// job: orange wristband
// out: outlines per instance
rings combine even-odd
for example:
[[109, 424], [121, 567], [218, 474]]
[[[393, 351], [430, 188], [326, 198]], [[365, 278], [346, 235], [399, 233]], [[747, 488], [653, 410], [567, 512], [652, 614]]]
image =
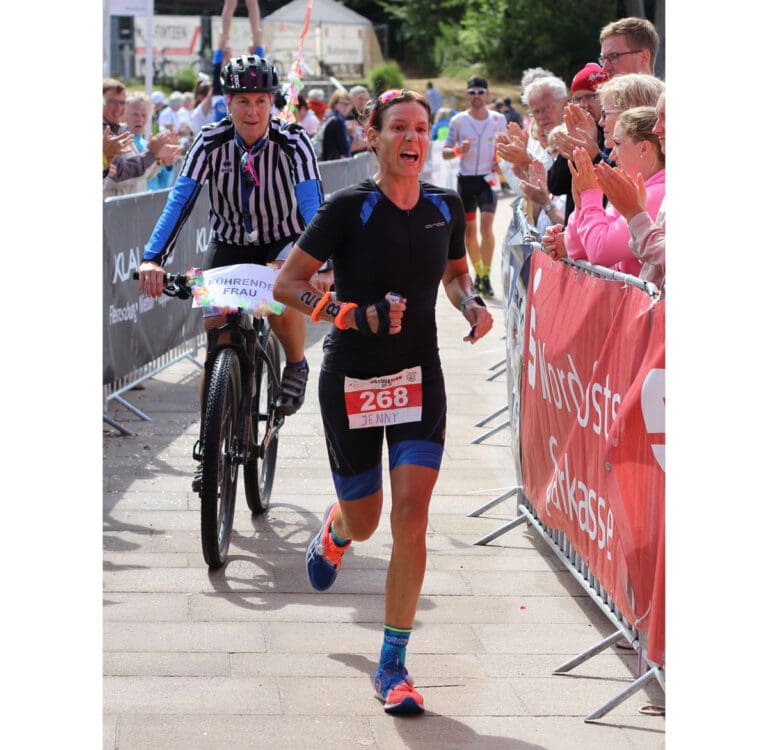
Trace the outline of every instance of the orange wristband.
[[318, 323], [320, 318], [319, 317], [323, 309], [330, 300], [332, 295], [330, 291], [327, 291], [320, 300], [315, 307], [312, 312], [310, 316], [310, 320], [314, 323]]
[[457, 145], [456, 144], [453, 148], [454, 153], [457, 157], [461, 157], [462, 156], [462, 152], [459, 146]]
[[350, 328], [350, 326], [344, 323], [344, 318], [349, 311], [352, 310], [357, 309], [358, 305], [352, 302], [347, 302], [342, 304], [341, 308], [334, 321], [336, 326], [341, 330], [346, 330]]

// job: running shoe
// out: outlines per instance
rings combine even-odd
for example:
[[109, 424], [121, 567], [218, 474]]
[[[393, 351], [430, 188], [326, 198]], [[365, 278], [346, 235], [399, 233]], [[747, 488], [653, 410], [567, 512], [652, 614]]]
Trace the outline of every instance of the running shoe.
[[484, 288], [483, 283], [483, 277], [476, 275], [474, 282], [475, 291], [480, 294], [482, 294]]
[[482, 288], [480, 291], [481, 296], [488, 298], [493, 298], [495, 295], [490, 282], [489, 276], [485, 275], [481, 280]]
[[393, 665], [379, 666], [374, 679], [375, 694], [377, 698], [383, 702], [385, 712], [392, 714], [412, 714], [424, 712], [424, 699], [413, 687], [414, 682], [408, 673], [404, 665], [398, 661]]
[[308, 380], [309, 368], [306, 363], [300, 366], [287, 365], [284, 367], [281, 379], [281, 387], [277, 407], [278, 411], [287, 416], [294, 414], [302, 405], [304, 401], [306, 386]]
[[309, 545], [306, 552], [306, 562], [308, 578], [314, 590], [323, 591], [328, 590], [334, 583], [341, 566], [341, 558], [350, 546], [351, 541], [342, 546], [337, 545], [332, 539], [330, 531], [332, 510], [338, 505], [338, 501], [334, 501], [325, 509], [321, 528]]

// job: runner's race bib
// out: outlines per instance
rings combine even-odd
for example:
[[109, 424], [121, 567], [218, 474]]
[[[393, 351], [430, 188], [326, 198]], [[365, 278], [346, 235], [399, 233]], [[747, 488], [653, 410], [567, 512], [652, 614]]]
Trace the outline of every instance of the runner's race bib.
[[344, 382], [345, 400], [350, 429], [357, 429], [380, 426], [392, 426], [409, 422], [417, 422], [421, 420], [422, 408], [422, 374], [420, 366], [405, 369], [396, 374], [371, 378], [366, 380], [346, 377]]

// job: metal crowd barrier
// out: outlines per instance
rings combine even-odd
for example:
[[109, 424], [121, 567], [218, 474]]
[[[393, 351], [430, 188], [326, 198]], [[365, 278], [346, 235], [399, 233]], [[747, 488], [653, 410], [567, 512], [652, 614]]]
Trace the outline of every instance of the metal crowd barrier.
[[[164, 322], [171, 327], [178, 326], [179, 312], [174, 308], [149, 312], [154, 318], [151, 325], [139, 326], [139, 318], [144, 319], [143, 311], [134, 311], [133, 331], [113, 327], [115, 312], [126, 310], [138, 297], [136, 283], [128, 274], [138, 268], [143, 247], [171, 189], [162, 190], [109, 198], [104, 201], [104, 272], [103, 317], [105, 338], [103, 400], [103, 421], [123, 434], [132, 436], [132, 431], [107, 413], [108, 402], [115, 402], [146, 422], [150, 417], [125, 398], [126, 393], [171, 365], [186, 358], [203, 367], [195, 358], [199, 348], [205, 345], [205, 334], [187, 318], [186, 329], [189, 334], [180, 341], [173, 340], [169, 331], [159, 332]], [[168, 270], [183, 270], [200, 262], [209, 234], [207, 227], [208, 201], [207, 191], [203, 191], [191, 216], [179, 238]], [[376, 157], [366, 152], [347, 159], [318, 163], [326, 198], [339, 189], [358, 182], [373, 174]], [[135, 356], [136, 365], [126, 364], [126, 359]], [[143, 328], [137, 335], [136, 326]], [[112, 340], [113, 331], [119, 331]]]
[[[566, 534], [543, 523], [525, 494], [521, 485], [515, 485], [507, 488], [495, 498], [469, 513], [467, 517], [477, 517], [512, 496], [516, 496], [516, 517], [475, 541], [474, 545], [485, 545], [523, 523], [527, 523], [537, 532], [615, 628], [612, 634], [582, 653], [555, 668], [552, 674], [564, 674], [623, 639], [627, 641], [637, 654], [636, 679], [625, 689], [585, 718], [586, 722], [596, 721], [655, 679], [664, 691], [665, 687], [665, 667], [650, 660], [646, 651], [647, 637], [626, 620], [587, 563], [578, 553]], [[522, 363], [518, 360], [522, 350], [514, 351], [514, 341], [523, 336], [527, 272], [532, 252], [541, 246], [536, 242], [535, 230], [528, 224], [522, 202], [518, 200], [503, 246], [503, 279], [507, 344], [507, 367], [509, 403], [475, 425], [480, 426], [508, 409], [509, 417], [505, 422], [471, 442], [476, 444], [503, 427], [511, 426], [513, 434], [513, 457], [516, 463], [517, 476], [521, 477], [519, 446], [520, 393], [517, 387]], [[589, 275], [641, 288], [651, 299], [658, 299], [661, 293], [655, 286], [636, 277], [582, 261], [566, 259], [560, 261]]]
[[[166, 352], [159, 357], [104, 386], [104, 398], [105, 406], [108, 401], [113, 400], [137, 416], [144, 421], [151, 421], [151, 418], [124, 398], [123, 394], [175, 363], [185, 358], [190, 360], [202, 369], [203, 363], [199, 362], [194, 356], [201, 347], [206, 345], [205, 333], [201, 333]], [[102, 420], [123, 434], [130, 436], [136, 434], [108, 415], [105, 407]]]

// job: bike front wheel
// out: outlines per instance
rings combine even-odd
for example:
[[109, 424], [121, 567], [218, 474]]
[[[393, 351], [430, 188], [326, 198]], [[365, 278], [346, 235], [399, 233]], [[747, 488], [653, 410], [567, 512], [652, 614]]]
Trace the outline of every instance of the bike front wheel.
[[278, 446], [278, 425], [276, 425], [276, 408], [280, 390], [280, 385], [277, 373], [281, 372], [281, 349], [275, 334], [271, 330], [264, 344], [264, 348], [272, 366], [270, 367], [263, 357], [258, 357], [256, 362], [254, 391], [252, 404], [251, 441], [251, 448], [248, 459], [244, 466], [244, 480], [246, 499], [250, 510], [255, 514], [262, 514], [268, 509], [275, 474]]
[[238, 358], [232, 349], [225, 349], [218, 354], [212, 370], [205, 411], [205, 422], [203, 442], [203, 464], [201, 498], [201, 534], [204, 559], [210, 568], [219, 568], [226, 560], [233, 526], [238, 470], [238, 417], [240, 401], [240, 372]]

